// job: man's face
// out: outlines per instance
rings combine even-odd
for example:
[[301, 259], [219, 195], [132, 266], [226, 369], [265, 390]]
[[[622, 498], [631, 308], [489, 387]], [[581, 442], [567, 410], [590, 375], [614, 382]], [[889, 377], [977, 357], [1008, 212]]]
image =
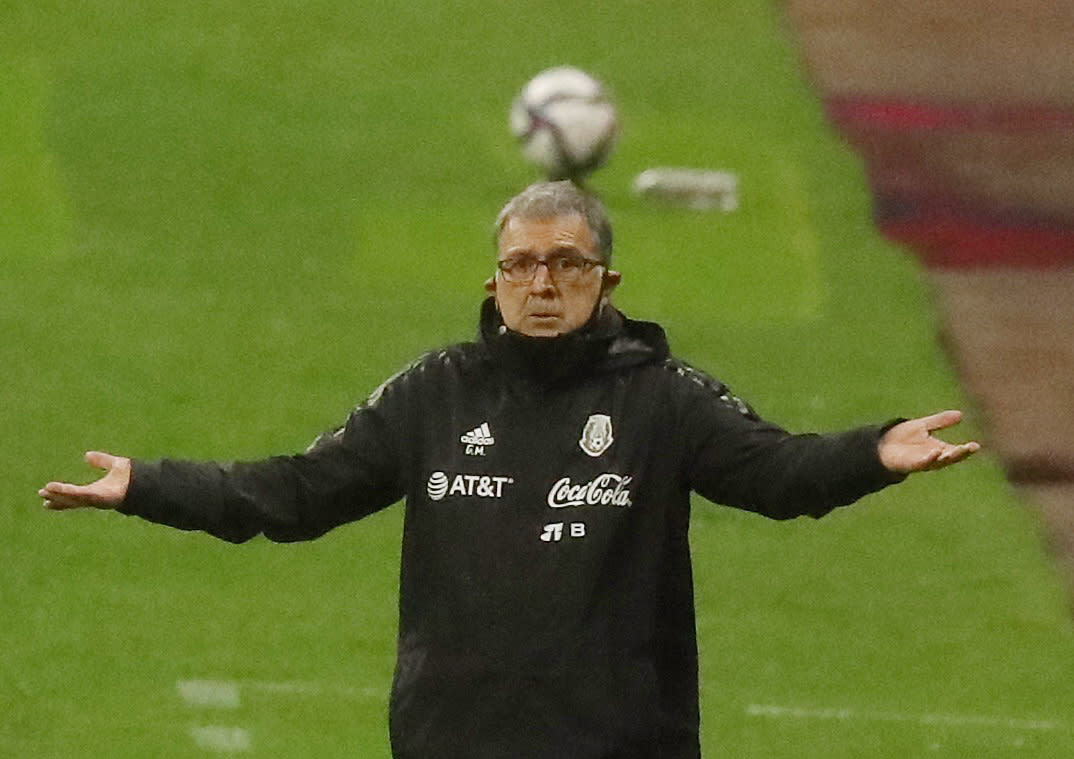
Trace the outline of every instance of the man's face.
[[[511, 282], [501, 270], [484, 285], [494, 295], [505, 325], [512, 330], [529, 336], [550, 337], [566, 333], [581, 327], [588, 321], [600, 299], [609, 293], [621, 276], [602, 265], [591, 265], [601, 260], [597, 245], [584, 217], [580, 213], [543, 219], [509, 218], [500, 235], [498, 246], [498, 262], [532, 259], [547, 262], [537, 266], [530, 282]], [[585, 260], [585, 266], [579, 271], [563, 273], [554, 271], [557, 261], [576, 260], [578, 256]]]

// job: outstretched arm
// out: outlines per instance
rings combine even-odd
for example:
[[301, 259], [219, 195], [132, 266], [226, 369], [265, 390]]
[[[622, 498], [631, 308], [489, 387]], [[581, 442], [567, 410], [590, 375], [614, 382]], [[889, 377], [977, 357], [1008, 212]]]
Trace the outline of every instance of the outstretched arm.
[[384, 385], [367, 401], [349, 415], [345, 424], [330, 435], [323, 435], [303, 453], [242, 461], [197, 461], [163, 458], [155, 460], [131, 459], [93, 451], [85, 456], [88, 463], [107, 471], [99, 480], [83, 485], [52, 481], [38, 491], [48, 509], [61, 510], [89, 507], [109, 509], [181, 530], [199, 530], [229, 542], [242, 542], [259, 535], [278, 542], [313, 539], [344, 523], [355, 521], [398, 501], [405, 493], [399, 432], [409, 425], [410, 374], [403, 373]]
[[960, 422], [962, 414], [954, 410], [882, 426], [867, 426], [830, 434], [792, 434], [762, 419], [733, 397], [725, 388], [714, 381], [702, 389], [687, 389], [693, 402], [686, 406], [682, 424], [687, 438], [697, 441], [688, 451], [686, 479], [692, 489], [713, 502], [753, 511], [777, 520], [806, 515], [817, 517], [905, 478], [910, 473], [939, 468], [961, 461], [979, 450], [979, 443], [949, 444], [931, 434]]
[[89, 507], [112, 510], [183, 530], [200, 530], [230, 542], [242, 542], [261, 534], [274, 541], [309, 540], [396, 502], [403, 494], [394, 447], [388, 444], [388, 431], [379, 412], [365, 406], [351, 414], [346, 425], [335, 434], [324, 437], [302, 454], [227, 462], [163, 459], [148, 461], [92, 452], [85, 457], [90, 464], [108, 470], [102, 478], [85, 485], [51, 481], [38, 492], [48, 509], [61, 510]]
[[961, 444], [951, 444], [937, 438], [931, 433], [956, 425], [962, 418], [962, 412], [955, 410], [950, 410], [899, 423], [888, 429], [878, 443], [878, 452], [881, 463], [893, 473], [906, 474], [943, 468], [960, 461], [980, 450], [980, 444], [974, 441]]
[[90, 507], [105, 509], [114, 509], [125, 499], [131, 480], [131, 460], [127, 458], [95, 451], [85, 453], [85, 461], [92, 466], [106, 471], [105, 475], [99, 479], [86, 485], [78, 485], [60, 482], [50, 482], [38, 491], [39, 496], [45, 499], [45, 508], [56, 510]]

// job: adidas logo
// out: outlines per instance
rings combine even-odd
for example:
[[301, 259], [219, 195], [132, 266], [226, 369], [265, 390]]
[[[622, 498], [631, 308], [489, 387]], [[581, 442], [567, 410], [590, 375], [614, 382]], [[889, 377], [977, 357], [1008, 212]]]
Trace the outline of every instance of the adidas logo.
[[482, 446], [492, 445], [496, 442], [486, 421], [476, 428], [466, 433], [460, 437], [460, 441], [464, 444]]

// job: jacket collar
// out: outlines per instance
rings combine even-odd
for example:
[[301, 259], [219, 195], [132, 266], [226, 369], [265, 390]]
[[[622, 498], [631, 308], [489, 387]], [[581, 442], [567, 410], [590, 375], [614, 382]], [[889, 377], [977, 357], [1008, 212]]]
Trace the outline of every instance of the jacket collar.
[[511, 330], [504, 325], [494, 300], [491, 296], [482, 303], [479, 334], [479, 342], [486, 346], [494, 361], [508, 373], [549, 385], [555, 384], [582, 376], [662, 360], [668, 356], [669, 350], [663, 330], [658, 324], [632, 320], [607, 303], [597, 309], [586, 324], [574, 331], [554, 337], [532, 337]]

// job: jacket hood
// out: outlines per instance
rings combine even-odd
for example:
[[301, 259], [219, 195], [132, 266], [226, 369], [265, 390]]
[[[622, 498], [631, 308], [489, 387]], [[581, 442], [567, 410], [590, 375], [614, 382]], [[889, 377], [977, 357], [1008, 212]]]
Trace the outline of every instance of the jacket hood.
[[609, 304], [597, 309], [586, 324], [574, 331], [553, 337], [533, 337], [511, 330], [504, 323], [492, 296], [482, 302], [478, 342], [487, 348], [494, 361], [506, 370], [545, 384], [553, 384], [587, 374], [599, 373], [662, 360], [669, 356], [669, 348], [663, 328], [654, 323], [629, 319]]

